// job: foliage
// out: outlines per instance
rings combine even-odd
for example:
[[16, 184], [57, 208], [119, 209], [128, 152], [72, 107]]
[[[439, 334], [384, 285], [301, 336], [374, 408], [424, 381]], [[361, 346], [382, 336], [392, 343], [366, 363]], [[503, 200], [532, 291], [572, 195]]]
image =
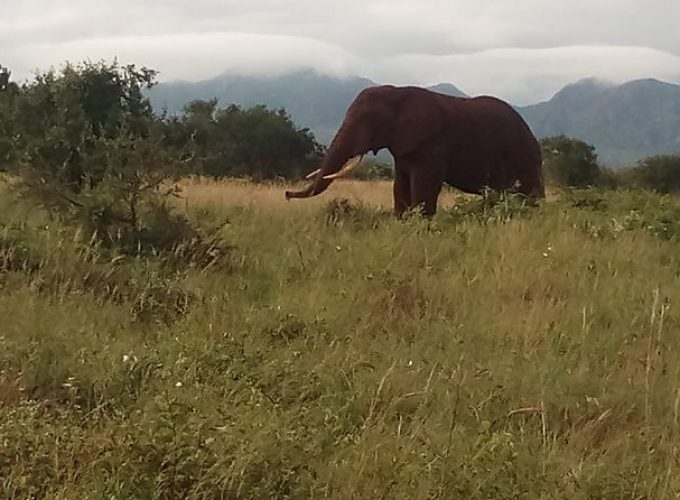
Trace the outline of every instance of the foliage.
[[[589, 216], [579, 222], [577, 226], [591, 237], [601, 239], [617, 239], [631, 232], [640, 233], [647, 233], [661, 240], [677, 240], [680, 235], [680, 206], [675, 199], [667, 196], [659, 196], [646, 191], [623, 189], [608, 193], [602, 190], [594, 189], [574, 189], [563, 193], [561, 197], [568, 206], [594, 214], [597, 213], [600, 217]], [[596, 220], [608, 213], [611, 218], [603, 220]]]
[[675, 155], [659, 155], [647, 158], [639, 162], [638, 166], [634, 167], [624, 174], [628, 182], [633, 186], [656, 191], [660, 193], [672, 193], [680, 191], [680, 156]]
[[182, 171], [182, 160], [188, 156], [182, 148], [173, 146], [168, 139], [169, 125], [155, 117], [143, 92], [154, 84], [155, 72], [150, 69], [101, 63], [68, 64], [58, 73], [51, 71], [37, 76], [33, 82], [24, 84], [11, 98], [5, 98], [3, 111], [7, 119], [2, 131], [4, 158], [19, 177], [18, 190], [27, 198], [50, 210], [52, 214], [78, 224], [85, 230], [85, 238], [95, 237], [106, 245], [130, 252], [144, 252], [160, 249], [173, 250], [178, 244], [199, 238], [199, 234], [183, 217], [172, 211], [169, 201], [178, 192], [174, 182]]
[[[131, 202], [141, 188], [156, 181], [147, 181], [147, 176], [159, 177], [154, 161], [147, 161], [145, 166], [136, 164], [141, 156], [149, 156], [153, 123], [151, 109], [141, 93], [142, 87], [152, 85], [154, 72], [144, 69], [138, 71], [132, 66], [119, 68], [116, 63], [111, 65], [87, 63], [77, 67], [68, 64], [59, 75], [52, 71], [37, 76], [34, 82], [23, 85], [20, 93], [8, 108], [8, 121], [14, 128], [13, 134], [2, 134], [12, 138], [12, 156], [10, 160], [14, 168], [22, 177], [22, 187], [27, 195], [61, 211], [67, 208], [77, 208], [78, 214], [87, 211], [88, 202], [95, 200], [93, 210], [97, 212], [111, 212], [112, 199], [127, 193], [121, 203]], [[103, 203], [93, 195], [98, 191], [107, 192], [109, 200]], [[118, 184], [119, 190], [114, 189], [113, 184]], [[148, 151], [137, 152], [140, 147]], [[126, 214], [132, 219], [135, 214]]]
[[[53, 70], [36, 76], [34, 81], [18, 86], [6, 87], [0, 94], [0, 167], [20, 177], [18, 188], [27, 198], [49, 209], [53, 214], [79, 224], [106, 245], [137, 252], [163, 248], [174, 251], [175, 246], [203, 238], [186, 220], [171, 209], [171, 199], [178, 194], [175, 182], [180, 175], [197, 174], [247, 176], [260, 180], [282, 177], [296, 177], [307, 170], [320, 154], [321, 149], [308, 129], [297, 129], [283, 110], [271, 111], [263, 107], [244, 109], [234, 106], [218, 110], [216, 101], [195, 101], [186, 107], [184, 115], [170, 118], [155, 116], [145, 94], [155, 83], [155, 71], [145, 68], [90, 62], [77, 65], [67, 64], [58, 73]], [[209, 238], [202, 245], [209, 249], [213, 246]]]
[[220, 110], [215, 99], [210, 101], [193, 101], [186, 106], [182, 116], [171, 121], [175, 129], [173, 139], [180, 144], [189, 144], [193, 147], [196, 173], [217, 177], [231, 176], [240, 177], [246, 176], [258, 181], [277, 178], [295, 178], [305, 173], [321, 154], [321, 147], [308, 129], [300, 129], [296, 127], [287, 113], [282, 109], [274, 111], [260, 105], [246, 110], [234, 104]]
[[597, 162], [597, 157], [594, 146], [588, 144], [581, 140], [569, 138], [565, 136], [555, 136], [541, 139], [540, 141], [544, 165], [544, 170], [547, 182], [557, 186], [571, 186], [584, 187], [590, 185], [597, 185], [600, 179], [601, 172]]
[[[648, 227], [677, 217], [678, 198], [641, 191], [571, 190], [525, 210], [519, 197], [459, 200], [458, 216], [442, 209], [432, 221], [397, 221], [374, 205], [390, 190], [386, 183], [338, 183], [336, 192], [353, 202], [291, 204], [272, 194], [272, 186], [194, 181], [189, 199], [191, 219], [230, 220], [219, 232], [242, 250], [229, 272], [214, 272], [214, 267], [167, 265], [168, 255], [112, 256], [99, 245], [76, 238], [73, 228], [49, 221], [41, 211], [0, 194], [0, 258], [0, 495], [4, 498], [451, 498], [668, 498], [680, 489], [678, 462], [680, 431], [677, 415], [680, 340], [676, 335], [680, 241]], [[200, 207], [219, 186], [222, 202]]]
[[528, 216], [536, 205], [536, 201], [521, 194], [503, 193], [488, 190], [480, 197], [459, 197], [454, 206], [446, 212], [446, 217], [458, 222], [471, 220], [481, 224], [494, 223], [505, 223], [516, 217]]
[[588, 188], [586, 189], [572, 189], [566, 190], [563, 194], [564, 199], [571, 207], [589, 209], [599, 211], [605, 210], [607, 207], [607, 201], [601, 190]]
[[604, 189], [613, 189], [631, 187], [629, 182], [626, 179], [625, 173], [626, 169], [613, 169], [601, 166], [597, 186]]
[[361, 165], [352, 172], [349, 177], [362, 180], [368, 180], [391, 179], [393, 178], [393, 167], [390, 165], [381, 161], [377, 158], [370, 158], [364, 157], [361, 162]]

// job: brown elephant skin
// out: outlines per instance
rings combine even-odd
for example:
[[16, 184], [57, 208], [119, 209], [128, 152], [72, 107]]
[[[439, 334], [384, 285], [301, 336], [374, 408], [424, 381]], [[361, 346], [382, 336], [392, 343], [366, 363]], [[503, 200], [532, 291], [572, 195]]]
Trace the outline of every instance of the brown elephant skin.
[[545, 194], [541, 165], [542, 161], [539, 144], [525, 121], [509, 104], [497, 98], [486, 96], [467, 98], [452, 97], [417, 87], [399, 87], [384, 85], [364, 89], [350, 105], [343, 122], [327, 151], [319, 170], [311, 175], [311, 184], [304, 190], [286, 193], [286, 198], [304, 198], [317, 195], [326, 190], [335, 177], [344, 175], [345, 165], [350, 159], [387, 148], [395, 159], [394, 186], [394, 209], [397, 216], [414, 207], [420, 207], [425, 215], [430, 216], [436, 212], [438, 197], [444, 182], [464, 192], [480, 194], [486, 189], [518, 192], [530, 197], [543, 198]]

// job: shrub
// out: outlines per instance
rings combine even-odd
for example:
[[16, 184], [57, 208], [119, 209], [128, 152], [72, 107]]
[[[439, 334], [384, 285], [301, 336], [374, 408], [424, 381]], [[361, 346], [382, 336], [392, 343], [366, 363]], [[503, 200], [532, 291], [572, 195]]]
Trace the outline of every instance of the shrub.
[[85, 238], [95, 237], [105, 245], [132, 252], [166, 249], [173, 250], [178, 243], [196, 239], [198, 234], [183, 217], [172, 211], [168, 200], [179, 192], [175, 182], [183, 171], [182, 166], [188, 155], [184, 148], [171, 143], [169, 132], [172, 126], [154, 116], [150, 104], [142, 91], [155, 83], [155, 72], [149, 69], [101, 63], [68, 64], [58, 74], [53, 71], [36, 76], [35, 81], [23, 85], [11, 102], [6, 98], [2, 101], [7, 118], [0, 135], [4, 140], [5, 159], [13, 173], [19, 176], [18, 190], [22, 195], [46, 208], [52, 215], [80, 225], [85, 229]]
[[548, 183], [559, 186], [585, 187], [591, 185], [597, 185], [601, 178], [601, 171], [598, 165], [595, 147], [577, 139], [572, 139], [565, 136], [547, 137], [540, 141], [541, 145], [545, 173]]
[[364, 180], [393, 179], [393, 168], [391, 165], [382, 162], [376, 158], [363, 158], [362, 163], [350, 176], [353, 178]]
[[493, 191], [488, 191], [481, 197], [470, 198], [461, 196], [450, 210], [444, 212], [447, 218], [451, 218], [454, 222], [458, 222], [466, 220], [471, 220], [481, 224], [492, 223], [504, 223], [514, 218], [524, 216], [531, 213], [531, 207], [537, 204], [535, 200], [526, 197], [520, 194], [508, 193], [501, 193]]
[[634, 186], [655, 191], [661, 193], [671, 193], [680, 191], [680, 155], [659, 155], [647, 158], [641, 161], [637, 166], [626, 173], [629, 182]]
[[565, 194], [565, 198], [569, 205], [576, 208], [583, 208], [595, 211], [603, 211], [608, 208], [606, 199], [601, 191], [594, 189], [574, 189], [572, 190], [568, 190]]
[[196, 173], [217, 177], [231, 176], [248, 177], [256, 181], [280, 178], [295, 178], [307, 172], [320, 156], [323, 148], [316, 142], [313, 134], [307, 128], [297, 128], [288, 114], [283, 109], [271, 110], [264, 106], [258, 106], [248, 109], [233, 105], [221, 109], [217, 108], [217, 99], [208, 101], [196, 100], [185, 106], [183, 115], [168, 122], [173, 143], [185, 148], [191, 147], [193, 154], [192, 170]]

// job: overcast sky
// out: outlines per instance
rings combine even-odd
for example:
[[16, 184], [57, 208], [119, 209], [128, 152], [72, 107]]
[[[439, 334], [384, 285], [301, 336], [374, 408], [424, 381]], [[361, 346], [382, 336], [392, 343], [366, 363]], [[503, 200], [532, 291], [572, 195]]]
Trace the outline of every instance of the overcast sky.
[[2, 0], [0, 24], [0, 64], [12, 69], [14, 79], [30, 78], [36, 69], [59, 68], [66, 60], [103, 59], [148, 66], [160, 71], [159, 80], [200, 80], [230, 69], [245, 73], [270, 74], [303, 67], [313, 67], [327, 73], [362, 75], [381, 83], [414, 84], [452, 83], [469, 94], [494, 94], [520, 105], [546, 99], [565, 84], [590, 75], [617, 82], [649, 76], [680, 84], [680, 0], [232, 0]]

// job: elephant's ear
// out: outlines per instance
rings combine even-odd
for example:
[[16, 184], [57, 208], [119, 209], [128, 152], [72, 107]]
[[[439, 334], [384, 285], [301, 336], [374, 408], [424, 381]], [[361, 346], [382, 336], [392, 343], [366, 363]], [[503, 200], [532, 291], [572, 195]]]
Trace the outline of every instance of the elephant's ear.
[[437, 100], [429, 98], [418, 98], [412, 97], [404, 101], [396, 118], [394, 126], [393, 154], [400, 155], [410, 154], [438, 136], [442, 131], [445, 121], [444, 110]]

